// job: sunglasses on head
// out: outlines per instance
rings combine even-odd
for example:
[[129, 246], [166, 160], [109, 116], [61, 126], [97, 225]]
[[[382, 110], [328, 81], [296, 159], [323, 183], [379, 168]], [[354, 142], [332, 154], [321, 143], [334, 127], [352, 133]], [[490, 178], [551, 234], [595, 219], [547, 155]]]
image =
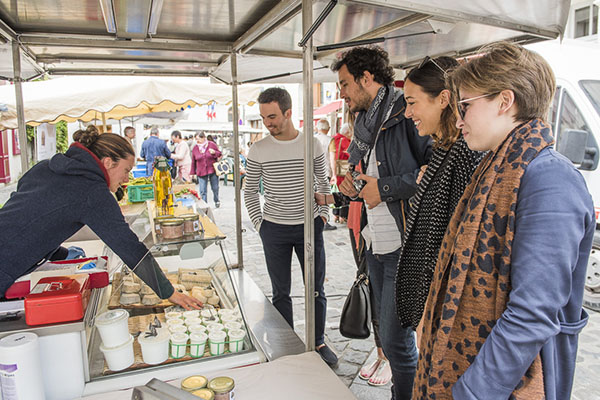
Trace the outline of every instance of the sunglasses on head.
[[434, 59], [429, 56], [426, 56], [421, 62], [418, 66], [417, 69], [421, 69], [422, 68], [429, 62], [430, 62], [442, 72], [445, 78], [447, 77], [447, 73]]
[[465, 99], [461, 100], [457, 102], [457, 109], [460, 116], [460, 118], [464, 120], [469, 104], [465, 104], [468, 102], [488, 97], [497, 95], [499, 93], [488, 93], [490, 94], [486, 94]]

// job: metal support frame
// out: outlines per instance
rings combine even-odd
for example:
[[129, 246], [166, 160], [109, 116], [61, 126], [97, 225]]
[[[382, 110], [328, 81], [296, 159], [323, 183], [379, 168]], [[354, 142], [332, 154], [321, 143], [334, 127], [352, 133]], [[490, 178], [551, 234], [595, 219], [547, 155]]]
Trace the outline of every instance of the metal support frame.
[[[520, 31], [543, 38], [554, 39], [559, 35], [555, 32], [538, 28], [533, 26], [504, 21], [491, 17], [478, 16], [467, 13], [454, 11], [449, 9], [436, 8], [435, 11], [436, 18], [447, 18], [456, 21], [464, 21], [470, 23], [487, 25], [506, 29]], [[421, 5], [420, 3], [410, 0], [397, 0], [393, 2], [386, 0], [350, 0], [351, 3], [364, 4], [370, 7], [378, 7], [393, 8], [407, 11], [411, 11], [426, 14], [430, 13], [432, 10], [426, 6]]]
[[233, 49], [245, 53], [251, 49], [256, 43], [282, 25], [286, 23], [294, 17], [300, 12], [301, 8], [300, 4], [301, 0], [286, 0], [280, 2], [236, 40], [233, 45]]
[[237, 258], [238, 259], [237, 264], [238, 267], [243, 267], [243, 254], [242, 231], [241, 189], [240, 170], [239, 155], [240, 151], [239, 136], [239, 128], [238, 123], [239, 119], [238, 96], [237, 67], [237, 54], [233, 51], [230, 57], [231, 63], [232, 85], [232, 111], [233, 129], [234, 151], [233, 160], [234, 158], [234, 180], [235, 200], [236, 232]]
[[[303, 48], [303, 105], [304, 159], [305, 163], [304, 174], [304, 272], [305, 294], [305, 343], [307, 351], [313, 351], [315, 347], [315, 285], [314, 262], [314, 217], [313, 213], [314, 207], [314, 188], [313, 109], [313, 40], [310, 36]], [[302, 27], [303, 33], [305, 36], [312, 24], [312, 0], [302, 0]]]
[[21, 75], [21, 55], [19, 41], [13, 40], [12, 43], [13, 69], [17, 116], [18, 128], [18, 132], [21, 154], [20, 153], [21, 163], [21, 175], [28, 171], [29, 165], [28, 147], [26, 127], [24, 114], [24, 110]]
[[83, 36], [62, 36], [51, 33], [42, 33], [38, 34], [25, 34], [20, 37], [21, 43], [27, 46], [66, 47], [98, 48], [117, 49], [152, 50], [181, 51], [219, 53], [230, 53], [232, 50], [232, 44], [228, 42], [218, 41], [184, 40], [161, 40], [154, 37], [151, 41], [135, 40], [128, 40], [108, 39], [104, 36], [87, 35]]

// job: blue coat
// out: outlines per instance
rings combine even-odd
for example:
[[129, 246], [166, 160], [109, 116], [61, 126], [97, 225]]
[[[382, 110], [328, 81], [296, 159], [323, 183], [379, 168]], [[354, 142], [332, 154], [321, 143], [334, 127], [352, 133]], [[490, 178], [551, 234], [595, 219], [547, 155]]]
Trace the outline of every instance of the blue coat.
[[581, 308], [588, 260], [596, 227], [593, 202], [582, 176], [567, 159], [550, 148], [545, 148], [528, 166], [522, 179], [517, 201], [514, 241], [511, 260], [511, 292], [507, 307], [487, 338], [475, 360], [453, 387], [452, 391], [454, 399], [507, 399], [536, 357], [541, 354], [546, 400], [564, 400], [570, 398], [576, 359], [578, 335], [587, 322], [587, 313]]
[[150, 135], [143, 143], [142, 145], [140, 157], [146, 159], [146, 167], [148, 176], [152, 176], [153, 170], [153, 165], [155, 157], [163, 156], [169, 159], [171, 155], [171, 153], [166, 144], [165, 141], [156, 136]]
[[97, 158], [79, 143], [74, 143], [65, 154], [58, 154], [35, 165], [19, 180], [17, 189], [0, 211], [0, 294], [1, 298], [9, 286], [19, 277], [32, 271], [35, 265], [53, 252], [67, 239], [86, 224], [132, 269], [144, 258], [143, 263], [136, 270], [136, 274], [149, 285], [162, 299], [172, 296], [173, 288], [151, 256], [145, 258], [148, 250], [131, 230], [108, 186], [109, 177]]

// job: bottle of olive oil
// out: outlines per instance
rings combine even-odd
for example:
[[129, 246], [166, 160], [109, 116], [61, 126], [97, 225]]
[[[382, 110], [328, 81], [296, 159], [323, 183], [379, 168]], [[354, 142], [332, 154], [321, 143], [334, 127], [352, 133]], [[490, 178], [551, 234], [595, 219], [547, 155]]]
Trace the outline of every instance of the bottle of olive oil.
[[168, 215], [174, 215], [174, 203], [172, 185], [172, 181], [170, 171], [170, 167], [166, 158], [164, 157], [156, 157], [154, 163], [153, 181], [155, 202], [157, 216]]

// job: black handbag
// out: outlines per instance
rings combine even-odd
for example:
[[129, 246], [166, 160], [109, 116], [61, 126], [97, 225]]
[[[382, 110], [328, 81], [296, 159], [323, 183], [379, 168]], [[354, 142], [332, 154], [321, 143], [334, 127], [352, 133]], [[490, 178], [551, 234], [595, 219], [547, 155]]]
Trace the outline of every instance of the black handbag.
[[358, 266], [357, 277], [350, 290], [345, 302], [341, 313], [339, 329], [342, 336], [354, 339], [364, 339], [368, 338], [370, 334], [371, 314], [371, 302], [369, 282], [367, 272], [367, 264], [363, 254], [356, 258]]

